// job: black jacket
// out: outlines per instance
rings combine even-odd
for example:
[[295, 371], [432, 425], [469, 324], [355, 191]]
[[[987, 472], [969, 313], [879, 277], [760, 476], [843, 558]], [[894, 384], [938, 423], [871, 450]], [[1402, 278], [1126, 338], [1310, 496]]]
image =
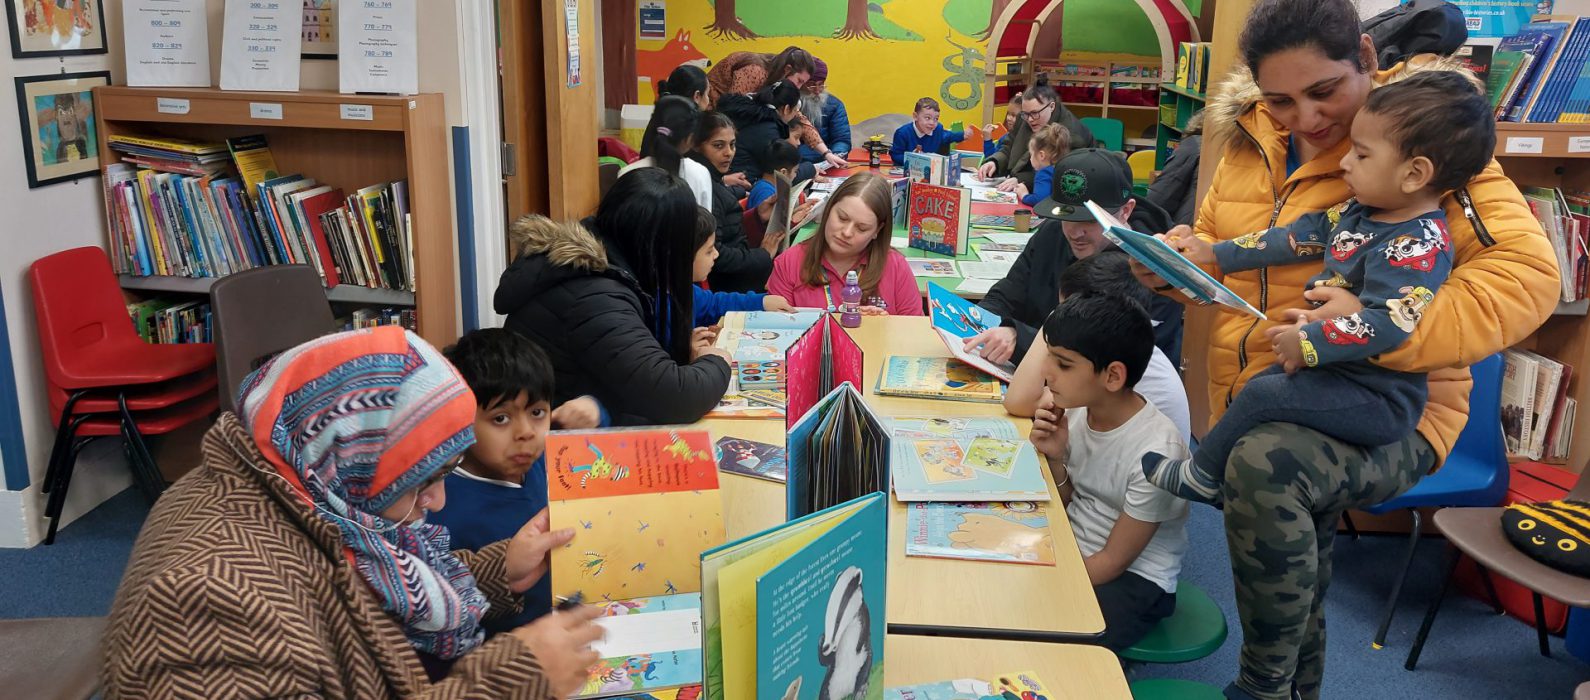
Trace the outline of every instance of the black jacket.
[[731, 369], [721, 357], [707, 356], [685, 366], [676, 362], [648, 328], [651, 302], [622, 261], [579, 225], [558, 226], [541, 239], [531, 241], [528, 254], [512, 263], [502, 276], [494, 297], [494, 310], [507, 316], [506, 327], [531, 339], [548, 354], [554, 368], [556, 404], [583, 395], [593, 395], [608, 411], [615, 425], [685, 424], [695, 422], [715, 407], [728, 388]]
[[[744, 173], [748, 181], [754, 183], [762, 177], [762, 170], [758, 162], [759, 155], [765, 152], [769, 144], [776, 139], [785, 140], [789, 139], [791, 131], [788, 123], [780, 119], [776, 111], [744, 95], [731, 94], [722, 96], [717, 103], [717, 109], [734, 122], [737, 134], [737, 151], [729, 171]], [[815, 175], [814, 165], [810, 163], [800, 163], [794, 182], [810, 179]]]
[[[710, 287], [715, 291], [738, 292], [754, 291], [763, 293], [772, 270], [772, 257], [765, 249], [750, 246], [742, 229], [744, 210], [735, 194], [721, 182], [721, 177], [714, 177], [712, 188], [712, 213], [717, 221], [716, 246], [719, 254], [709, 278]], [[716, 170], [700, 154], [692, 154], [694, 158], [716, 175]]]
[[[1044, 320], [1058, 303], [1059, 277], [1066, 267], [1077, 260], [1058, 220], [1048, 220], [1041, 225], [1004, 279], [995, 284], [978, 305], [1001, 316], [1004, 325], [1014, 328], [1017, 334], [1014, 358], [1018, 362], [1027, 352]], [[1155, 343], [1176, 366], [1180, 366], [1180, 349], [1183, 319], [1183, 305], [1163, 295], [1154, 295], [1149, 311], [1155, 322]], [[1140, 197], [1134, 197], [1138, 203], [1128, 222], [1134, 230], [1149, 233], [1163, 233], [1171, 227], [1168, 215], [1157, 206]]]
[[[1036, 173], [1030, 159], [1029, 146], [1034, 132], [1024, 119], [1017, 119], [1016, 124], [1006, 138], [1001, 139], [999, 148], [983, 161], [997, 163], [996, 175], [1014, 177], [1031, 190]], [[1051, 115], [1050, 123], [1060, 124], [1066, 128], [1070, 137], [1070, 149], [1093, 148], [1096, 140], [1089, 129], [1063, 105], [1057, 103]]]
[[1167, 161], [1164, 169], [1150, 186], [1146, 198], [1172, 214], [1174, 224], [1192, 226], [1196, 217], [1196, 208], [1195, 204], [1201, 145], [1201, 136], [1196, 134], [1182, 139]]

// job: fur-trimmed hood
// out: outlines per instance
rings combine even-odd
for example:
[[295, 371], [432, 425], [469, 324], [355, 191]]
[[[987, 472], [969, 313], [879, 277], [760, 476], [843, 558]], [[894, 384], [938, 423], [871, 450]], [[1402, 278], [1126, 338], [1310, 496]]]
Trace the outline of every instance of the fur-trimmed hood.
[[[1261, 93], [1249, 68], [1239, 62], [1236, 66], [1209, 96], [1204, 115], [1204, 130], [1210, 143], [1250, 148], [1254, 147], [1253, 143], [1245, 139], [1226, 140], [1240, 121], [1252, 134], [1255, 128], [1272, 130], [1275, 126], [1262, 104]], [[1374, 86], [1378, 87], [1399, 81], [1417, 73], [1434, 70], [1461, 71], [1483, 92], [1484, 86], [1457, 58], [1422, 54], [1374, 74]], [[1263, 116], [1263, 126], [1258, 126]]]
[[510, 229], [510, 243], [515, 259], [501, 276], [493, 301], [496, 312], [510, 314], [550, 289], [580, 278], [605, 278], [626, 286], [639, 298], [645, 297], [622, 261], [614, 258], [599, 238], [583, 223], [557, 222], [538, 215], [528, 215], [516, 221]]

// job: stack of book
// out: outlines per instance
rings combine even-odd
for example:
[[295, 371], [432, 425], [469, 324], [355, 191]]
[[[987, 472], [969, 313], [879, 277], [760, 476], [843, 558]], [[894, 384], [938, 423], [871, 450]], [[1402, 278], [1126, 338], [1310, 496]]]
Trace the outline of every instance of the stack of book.
[[1586, 236], [1590, 234], [1590, 217], [1585, 206], [1590, 203], [1590, 192], [1565, 192], [1561, 189], [1530, 187], [1523, 187], [1523, 191], [1527, 204], [1552, 243], [1559, 269], [1561, 287], [1560, 300], [1569, 304], [1587, 297], [1587, 286], [1590, 282], [1590, 252], [1587, 248]]
[[393, 308], [389, 307], [380, 309], [368, 308], [354, 309], [350, 316], [337, 319], [339, 327], [344, 331], [370, 328], [385, 325], [397, 325], [410, 330], [417, 330], [417, 317], [414, 308]]
[[1561, 463], [1566, 461], [1571, 446], [1577, 401], [1567, 393], [1573, 373], [1572, 366], [1532, 352], [1508, 349], [1504, 353], [1504, 368], [1501, 402], [1501, 414], [1507, 453], [1510, 458]]
[[[257, 136], [229, 140], [226, 147], [238, 173], [202, 171], [216, 163], [216, 146], [119, 136], [112, 139], [142, 153], [106, 167], [104, 182], [113, 263], [120, 274], [219, 277], [255, 267], [278, 264], [308, 264], [315, 268], [328, 288], [342, 283], [412, 292], [414, 287], [413, 236], [405, 181], [371, 185], [345, 197], [343, 191], [299, 174], [280, 176], [263, 137]], [[164, 164], [179, 161], [155, 157], [154, 143], [164, 143], [168, 154], [190, 152], [202, 174], [147, 164], [150, 157]]]
[[167, 299], [151, 299], [127, 304], [127, 311], [136, 331], [146, 342], [170, 344], [179, 343], [211, 343], [211, 307], [207, 302], [199, 301], [178, 302]]
[[[1541, 123], [1590, 123], [1590, 18], [1553, 15], [1539, 17], [1514, 35], [1502, 39], [1491, 55], [1484, 71], [1487, 89], [1498, 121]], [[1477, 68], [1484, 58], [1477, 56], [1471, 62]]]
[[114, 135], [107, 138], [111, 149], [123, 154], [123, 162], [161, 172], [200, 176], [216, 174], [226, 169], [229, 162], [228, 150], [224, 144], [195, 142], [183, 139], [159, 137], [141, 137], [129, 135]]

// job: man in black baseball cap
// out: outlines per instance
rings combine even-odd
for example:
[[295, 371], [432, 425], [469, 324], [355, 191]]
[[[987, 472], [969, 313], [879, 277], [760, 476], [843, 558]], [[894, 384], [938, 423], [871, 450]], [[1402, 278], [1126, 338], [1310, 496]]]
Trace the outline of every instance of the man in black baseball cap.
[[[1122, 154], [1104, 149], [1086, 148], [1073, 150], [1055, 164], [1051, 196], [1034, 207], [1034, 213], [1045, 219], [1004, 279], [994, 285], [978, 305], [1003, 317], [1004, 325], [967, 340], [967, 352], [981, 345], [980, 354], [993, 362], [1018, 361], [1026, 355], [1044, 319], [1058, 303], [1059, 276], [1074, 261], [1091, 256], [1111, 246], [1100, 225], [1083, 206], [1089, 199], [1138, 231], [1155, 234], [1167, 231], [1174, 225], [1169, 214], [1145, 198], [1136, 197], [1132, 191], [1133, 180], [1128, 162]], [[1156, 295], [1149, 311], [1155, 322], [1156, 344], [1179, 368], [1183, 306], [1167, 296]]]

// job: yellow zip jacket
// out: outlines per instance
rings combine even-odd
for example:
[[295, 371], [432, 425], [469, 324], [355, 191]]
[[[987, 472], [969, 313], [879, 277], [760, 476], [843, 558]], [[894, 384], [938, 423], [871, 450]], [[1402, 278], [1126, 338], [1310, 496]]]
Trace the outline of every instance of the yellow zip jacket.
[[[1558, 272], [1553, 249], [1517, 188], [1494, 159], [1483, 173], [1442, 199], [1454, 248], [1455, 270], [1424, 311], [1415, 331], [1403, 346], [1376, 359], [1378, 365], [1397, 370], [1428, 373], [1430, 397], [1418, 429], [1444, 461], [1466, 422], [1471, 381], [1466, 366], [1526, 338], [1554, 312], [1559, 296]], [[1195, 231], [1208, 241], [1227, 240], [1290, 222], [1307, 213], [1328, 208], [1350, 198], [1338, 163], [1351, 147], [1347, 139], [1286, 175], [1287, 132], [1269, 113], [1249, 72], [1240, 68], [1213, 96], [1206, 119], [1209, 129], [1224, 136], [1218, 172], [1200, 207]], [[1213, 324], [1207, 356], [1211, 418], [1216, 421], [1246, 381], [1276, 361], [1265, 331], [1274, 324], [1222, 308]], [[1319, 262], [1225, 274], [1222, 280], [1231, 290], [1279, 321], [1282, 310], [1310, 308], [1302, 296], [1308, 280], [1322, 269]], [[1375, 74], [1375, 85], [1383, 85], [1423, 70], [1463, 70], [1455, 60], [1420, 57]]]

